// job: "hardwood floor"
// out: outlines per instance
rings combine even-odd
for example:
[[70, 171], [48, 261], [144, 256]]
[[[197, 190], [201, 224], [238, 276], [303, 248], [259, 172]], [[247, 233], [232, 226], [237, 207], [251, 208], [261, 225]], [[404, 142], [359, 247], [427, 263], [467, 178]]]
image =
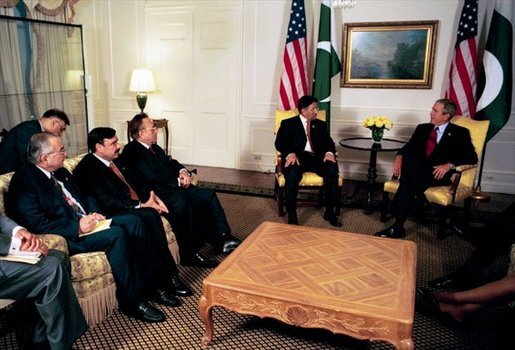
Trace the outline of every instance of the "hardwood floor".
[[[188, 169], [197, 169], [200, 181], [204, 181], [245, 186], [268, 188], [273, 189], [275, 176], [274, 172], [261, 172], [215, 167], [192, 165], [187, 165]], [[490, 196], [490, 200], [476, 203], [476, 209], [487, 211], [496, 212], [501, 211], [515, 201], [515, 195], [510, 194], [492, 193], [488, 193]], [[353, 193], [356, 186], [364, 184], [354, 180], [344, 179], [343, 194], [349, 196]], [[380, 186], [374, 193], [374, 200], [379, 201], [381, 200]], [[365, 190], [365, 186], [361, 186], [360, 195], [364, 195]]]
[[192, 169], [196, 168], [200, 179], [204, 181], [222, 183], [236, 185], [269, 188], [273, 188], [275, 176], [273, 172], [263, 172], [240, 170], [224, 168], [191, 165], [187, 165], [188, 169]]

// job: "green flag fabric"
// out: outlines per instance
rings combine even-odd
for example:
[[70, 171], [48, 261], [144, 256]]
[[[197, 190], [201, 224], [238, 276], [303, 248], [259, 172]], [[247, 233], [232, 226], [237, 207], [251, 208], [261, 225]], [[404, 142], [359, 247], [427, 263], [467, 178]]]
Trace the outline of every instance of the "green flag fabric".
[[495, 3], [483, 58], [483, 65], [481, 69], [478, 81], [478, 95], [480, 97], [477, 103], [477, 111], [474, 119], [485, 120], [489, 120], [490, 124], [487, 136], [487, 141], [491, 139], [507, 122], [509, 118], [511, 110], [511, 105], [513, 77], [512, 57], [513, 53], [513, 27], [512, 23], [513, 19], [513, 4], [511, 0], [505, 0], [501, 1], [497, 0]]
[[341, 64], [337, 50], [335, 24], [330, 0], [322, 0], [320, 14], [319, 32], [314, 75], [313, 94], [319, 101], [318, 107], [326, 111], [326, 120], [328, 128], [330, 127], [330, 110], [331, 88], [331, 78], [341, 71]]

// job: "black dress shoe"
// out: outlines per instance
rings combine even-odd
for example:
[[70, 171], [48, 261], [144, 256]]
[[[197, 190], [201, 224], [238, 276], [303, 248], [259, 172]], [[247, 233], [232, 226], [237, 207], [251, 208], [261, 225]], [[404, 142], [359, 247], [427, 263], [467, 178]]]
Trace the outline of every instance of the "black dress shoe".
[[166, 318], [165, 314], [163, 312], [149, 304], [148, 302], [140, 302], [137, 307], [135, 311], [129, 315], [132, 316], [142, 321], [151, 323], [164, 322]]
[[416, 293], [420, 300], [424, 302], [426, 305], [435, 310], [439, 310], [439, 303], [434, 296], [431, 290], [427, 289], [429, 288], [419, 287], [421, 288], [416, 288]]
[[176, 297], [170, 293], [163, 289], [158, 289], [156, 292], [153, 300], [158, 303], [165, 306], [172, 307], [176, 307], [180, 306], [180, 300]]
[[375, 236], [386, 238], [402, 238], [406, 236], [406, 232], [404, 228], [402, 227], [397, 227], [393, 226], [391, 227], [386, 229], [375, 233]]
[[185, 297], [186, 296], [190, 296], [193, 294], [191, 289], [178, 277], [180, 276], [173, 276], [171, 280], [172, 288], [175, 294], [176, 295]]
[[241, 241], [236, 239], [237, 240], [232, 240], [226, 241], [223, 245], [222, 249], [222, 253], [226, 254], [230, 253], [236, 249], [241, 243]]
[[181, 264], [187, 266], [195, 266], [205, 268], [213, 268], [218, 266], [218, 262], [216, 260], [207, 258], [203, 256], [199, 253], [193, 253], [189, 258], [185, 258], [181, 259]]
[[470, 282], [469, 284], [465, 279], [461, 278], [456, 275], [449, 274], [449, 275], [437, 278], [434, 279], [428, 282], [429, 286], [436, 289], [467, 289], [472, 286]]
[[234, 250], [241, 244], [241, 240], [237, 239], [237, 238], [230, 234], [224, 233], [221, 237], [221, 241], [224, 243], [219, 245], [218, 246], [215, 250], [219, 253], [223, 253], [226, 254], [230, 253]]
[[325, 211], [327, 212], [324, 213], [324, 220], [328, 221], [332, 226], [338, 227], [342, 227], [342, 223], [338, 220], [338, 218], [334, 213]]

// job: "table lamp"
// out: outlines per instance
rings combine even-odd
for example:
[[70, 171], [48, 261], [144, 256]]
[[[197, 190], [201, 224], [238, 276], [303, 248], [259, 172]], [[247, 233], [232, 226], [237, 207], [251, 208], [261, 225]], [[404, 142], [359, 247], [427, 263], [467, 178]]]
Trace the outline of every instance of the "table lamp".
[[151, 70], [147, 69], [134, 69], [132, 72], [130, 84], [129, 91], [138, 93], [136, 95], [137, 102], [142, 114], [146, 105], [147, 99], [147, 93], [155, 91], [155, 87], [153, 78]]

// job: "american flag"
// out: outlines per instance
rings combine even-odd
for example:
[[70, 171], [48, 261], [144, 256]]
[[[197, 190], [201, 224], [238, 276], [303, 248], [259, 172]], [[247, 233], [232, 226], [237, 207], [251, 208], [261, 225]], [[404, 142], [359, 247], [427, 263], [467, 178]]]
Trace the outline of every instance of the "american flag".
[[458, 115], [468, 115], [473, 119], [476, 108], [475, 102], [476, 90], [476, 82], [478, 71], [477, 53], [478, 9], [478, 0], [465, 0], [459, 21], [459, 24], [455, 49], [449, 72], [449, 85], [445, 96], [456, 103]]
[[281, 78], [280, 89], [280, 104], [279, 108], [283, 110], [295, 109], [299, 98], [307, 94], [308, 90], [307, 69], [307, 53], [306, 30], [306, 24], [304, 0], [292, 0], [292, 5], [291, 9], [285, 48], [283, 58], [283, 74]]

